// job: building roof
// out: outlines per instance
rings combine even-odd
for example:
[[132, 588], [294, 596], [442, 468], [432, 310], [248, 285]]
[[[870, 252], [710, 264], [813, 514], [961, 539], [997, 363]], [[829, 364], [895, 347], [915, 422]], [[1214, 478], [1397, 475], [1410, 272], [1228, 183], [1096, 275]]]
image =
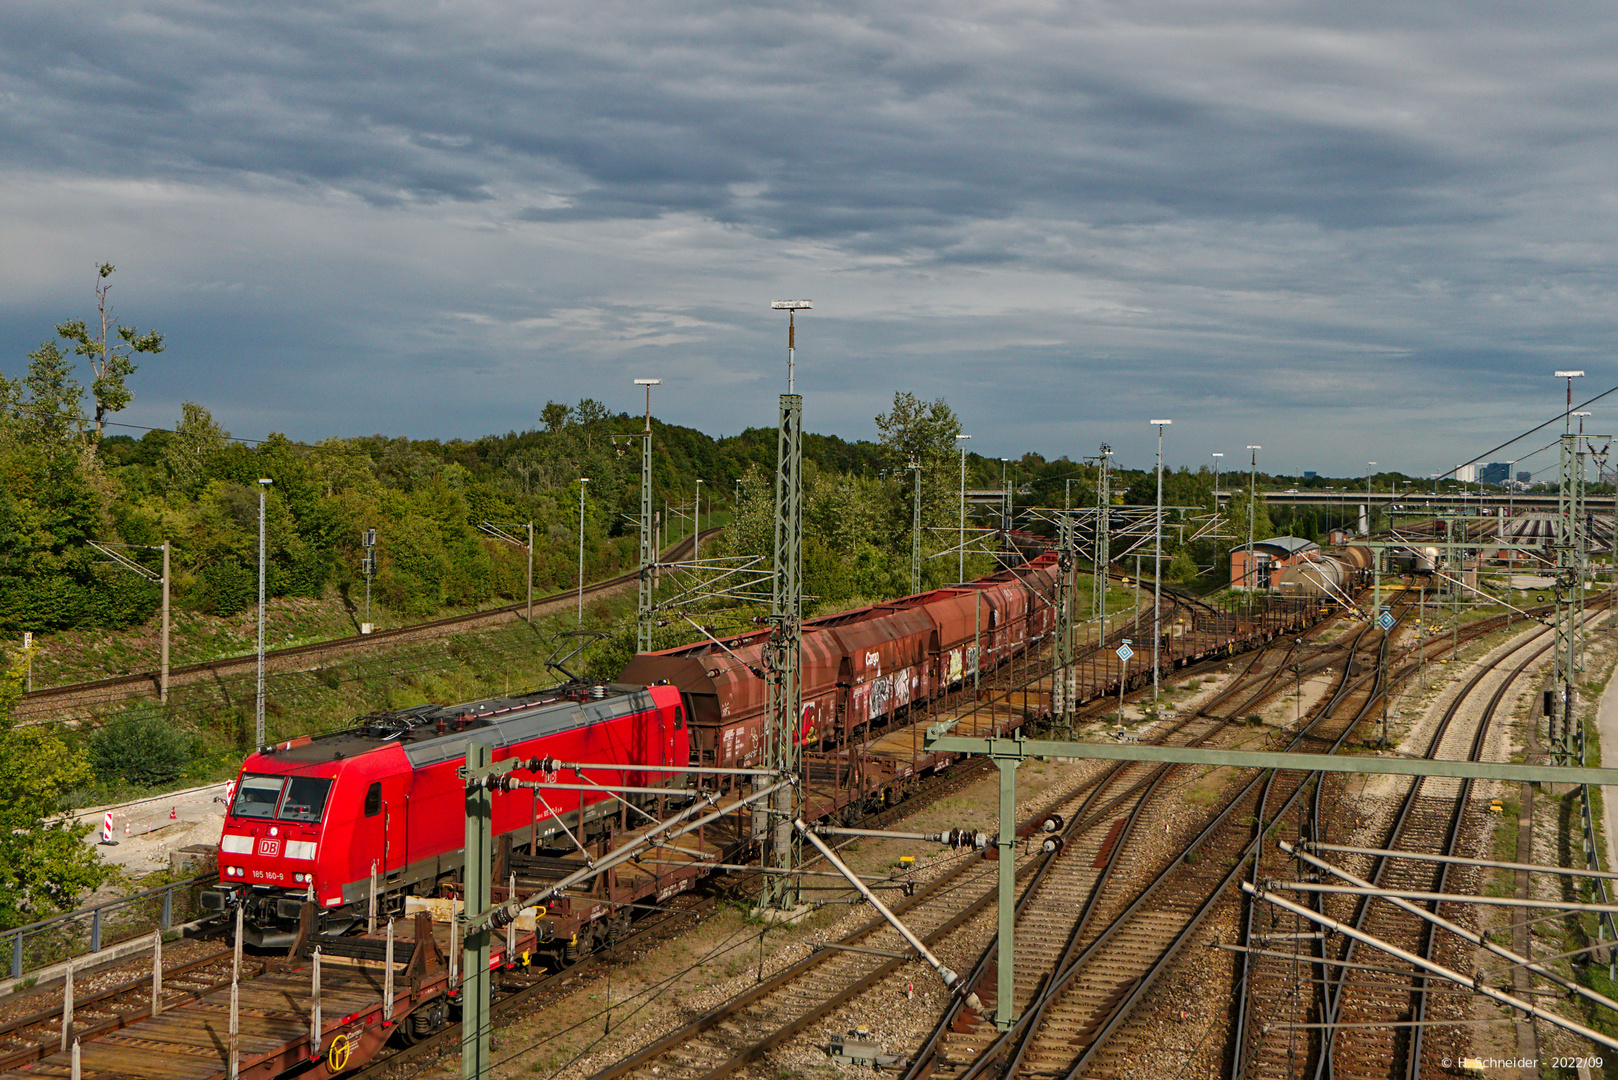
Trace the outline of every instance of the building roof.
[[[1318, 545], [1313, 541], [1304, 538], [1292, 536], [1282, 536], [1257, 541], [1252, 545], [1256, 549], [1270, 549], [1277, 553], [1290, 557], [1318, 549]], [[1244, 544], [1233, 550], [1244, 550], [1249, 546]]]

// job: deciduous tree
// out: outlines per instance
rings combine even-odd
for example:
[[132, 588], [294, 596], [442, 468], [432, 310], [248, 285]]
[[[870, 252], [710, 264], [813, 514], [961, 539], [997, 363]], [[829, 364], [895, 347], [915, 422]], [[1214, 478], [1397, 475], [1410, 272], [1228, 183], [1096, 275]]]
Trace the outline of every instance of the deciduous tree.
[[138, 369], [132, 358], [137, 353], [157, 354], [163, 351], [163, 335], [153, 329], [143, 334], [133, 327], [126, 327], [117, 322], [115, 311], [108, 302], [109, 279], [115, 268], [111, 263], [98, 265], [98, 280], [94, 291], [97, 305], [97, 327], [88, 327], [84, 320], [73, 320], [56, 326], [59, 335], [75, 343], [75, 353], [88, 359], [95, 374], [91, 389], [95, 402], [95, 439], [102, 438], [106, 413], [123, 410], [134, 397], [124, 381]]
[[12, 712], [23, 691], [23, 658], [9, 656], [5, 672], [0, 673], [0, 929], [20, 925], [71, 907], [78, 896], [102, 883], [107, 874], [94, 849], [82, 842], [92, 826], [75, 824], [60, 808], [63, 794], [90, 781], [92, 772], [84, 752], [72, 750], [56, 732], [41, 726], [15, 727]]

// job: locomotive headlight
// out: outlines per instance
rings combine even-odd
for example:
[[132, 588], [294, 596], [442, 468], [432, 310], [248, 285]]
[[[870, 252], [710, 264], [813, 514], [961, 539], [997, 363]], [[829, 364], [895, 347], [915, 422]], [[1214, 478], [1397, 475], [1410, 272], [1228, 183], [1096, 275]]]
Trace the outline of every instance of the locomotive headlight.
[[271, 826], [268, 831], [269, 836], [273, 837], [278, 836], [278, 827], [274, 826]]

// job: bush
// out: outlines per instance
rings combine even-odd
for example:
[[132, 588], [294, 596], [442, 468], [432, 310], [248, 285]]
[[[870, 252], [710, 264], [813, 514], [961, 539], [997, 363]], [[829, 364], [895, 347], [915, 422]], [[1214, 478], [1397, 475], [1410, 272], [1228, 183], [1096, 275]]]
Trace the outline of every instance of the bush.
[[91, 762], [97, 776], [104, 781], [123, 780], [144, 788], [169, 783], [183, 774], [197, 747], [197, 740], [193, 735], [178, 728], [167, 718], [159, 716], [125, 716], [115, 717], [92, 736], [90, 742]]

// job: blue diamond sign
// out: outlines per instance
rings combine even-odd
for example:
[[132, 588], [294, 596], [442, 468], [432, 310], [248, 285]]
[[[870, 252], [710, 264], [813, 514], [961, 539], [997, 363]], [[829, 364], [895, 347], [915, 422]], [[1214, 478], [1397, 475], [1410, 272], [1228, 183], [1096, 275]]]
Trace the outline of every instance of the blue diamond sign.
[[1389, 611], [1383, 611], [1379, 616], [1377, 621], [1379, 626], [1385, 631], [1389, 630], [1394, 624], [1395, 620]]
[[1116, 654], [1122, 662], [1127, 663], [1134, 654], [1134, 653], [1127, 642], [1120, 645], [1116, 652]]

